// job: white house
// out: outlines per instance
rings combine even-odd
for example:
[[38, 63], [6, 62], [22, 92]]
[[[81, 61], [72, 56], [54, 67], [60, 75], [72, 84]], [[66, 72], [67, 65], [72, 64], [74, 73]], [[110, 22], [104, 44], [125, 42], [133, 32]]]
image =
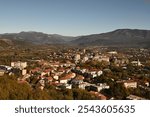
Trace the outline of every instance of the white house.
[[101, 57], [97, 60], [100, 62], [105, 61], [105, 62], [109, 62], [109, 60], [110, 58], [106, 56], [99, 56]]
[[53, 77], [56, 81], [57, 79], [58, 81], [59, 77], [58, 75], [54, 75]]
[[72, 84], [68, 84], [64, 86], [67, 88], [68, 89], [72, 89]]
[[137, 82], [136, 81], [128, 80], [129, 81], [124, 81], [124, 84], [125, 88], [137, 88]]
[[82, 89], [86, 90], [85, 89], [86, 86], [90, 86], [91, 84], [86, 82], [82, 82], [84, 83], [79, 84], [79, 88]]
[[27, 70], [25, 69], [22, 70], [22, 75], [26, 75], [27, 74]]
[[60, 83], [67, 84], [68, 83], [68, 79], [64, 78], [60, 78], [59, 81], [60, 79]]
[[97, 72], [97, 75], [100, 76], [103, 74], [103, 71], [101, 70]]
[[91, 89], [93, 86], [93, 89], [97, 90], [99, 92], [103, 89], [109, 89], [111, 87], [105, 83], [100, 83], [96, 85], [95, 84], [91, 85]]

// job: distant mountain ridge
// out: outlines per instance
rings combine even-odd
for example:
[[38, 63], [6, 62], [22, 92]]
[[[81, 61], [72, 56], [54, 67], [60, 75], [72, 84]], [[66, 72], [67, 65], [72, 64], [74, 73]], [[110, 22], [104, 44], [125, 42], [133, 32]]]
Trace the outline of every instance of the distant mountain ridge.
[[23, 41], [30, 43], [37, 44], [50, 44], [59, 43], [59, 44], [61, 43], [65, 43], [65, 38], [73, 38], [71, 37], [67, 37], [59, 35], [51, 35], [40, 32], [35, 32], [31, 31], [33, 32], [29, 31], [31, 32], [26, 32], [14, 33], [8, 34], [10, 33], [6, 34], [2, 34], [0, 35], [0, 39], [4, 39], [2, 38], [14, 40]]
[[36, 32], [32, 31], [28, 32], [12, 33], [0, 34], [0, 46], [9, 45], [11, 46], [17, 44], [25, 44], [23, 43], [30, 44], [40, 44], [38, 45], [45, 44], [67, 44], [71, 45], [88, 46], [96, 46], [94, 45], [103, 46], [108, 46], [133, 47], [150, 47], [150, 30], [129, 29], [128, 29], [119, 29], [114, 31], [100, 34], [95, 34], [83, 36], [74, 37], [68, 36], [64, 36], [56, 34], [47, 34], [40, 32]]
[[119, 29], [111, 32], [99, 34], [95, 34], [86, 36], [83, 36], [77, 39], [72, 41], [72, 43], [75, 43], [79, 45], [93, 45], [110, 46], [114, 46], [131, 47], [150, 47], [150, 30], [146, 30], [130, 29]]

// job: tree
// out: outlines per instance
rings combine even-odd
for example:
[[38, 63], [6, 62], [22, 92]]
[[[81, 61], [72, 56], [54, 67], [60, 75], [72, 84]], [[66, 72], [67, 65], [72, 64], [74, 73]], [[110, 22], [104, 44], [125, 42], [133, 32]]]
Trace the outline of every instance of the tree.
[[76, 100], [91, 100], [98, 99], [94, 96], [91, 95], [93, 94], [91, 94], [85, 90], [78, 89], [74, 89], [73, 92], [73, 99]]
[[128, 94], [127, 90], [126, 89], [122, 84], [118, 83], [114, 83], [110, 88], [110, 92], [113, 93], [111, 95], [117, 99], [126, 99], [126, 98]]
[[0, 78], [0, 99], [4, 99], [15, 100], [24, 100], [28, 99], [31, 92], [31, 89], [29, 85], [25, 83], [23, 83], [19, 84], [16, 80], [17, 79], [12, 79], [12, 77], [10, 76], [5, 75], [5, 76]]

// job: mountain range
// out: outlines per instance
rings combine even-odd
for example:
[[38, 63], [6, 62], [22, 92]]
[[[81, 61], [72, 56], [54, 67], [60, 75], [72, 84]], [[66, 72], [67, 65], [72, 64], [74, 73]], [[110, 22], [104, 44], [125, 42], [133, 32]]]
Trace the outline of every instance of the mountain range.
[[20, 45], [24, 44], [29, 45], [33, 44], [37, 45], [50, 44], [65, 44], [83, 46], [100, 46], [127, 47], [150, 47], [150, 30], [129, 29], [128, 29], [117, 29], [117, 30], [110, 32], [105, 33], [88, 35], [82, 36], [73, 37], [69, 36], [64, 36], [56, 34], [47, 34], [40, 32], [35, 32], [31, 31], [29, 32], [11, 33], [0, 34], [0, 46], [3, 47], [8, 46], [12, 46], [17, 44]]

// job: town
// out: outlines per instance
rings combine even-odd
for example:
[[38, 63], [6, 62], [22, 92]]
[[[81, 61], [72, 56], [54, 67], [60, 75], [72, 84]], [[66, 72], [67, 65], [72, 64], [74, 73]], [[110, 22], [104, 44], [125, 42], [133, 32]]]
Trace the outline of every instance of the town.
[[[150, 50], [142, 48], [130, 48], [124, 49], [93, 46], [94, 47], [84, 47], [80, 48], [76, 47], [59, 47], [53, 48], [45, 47], [38, 49], [31, 49], [9, 50], [9, 52], [1, 54], [0, 64], [0, 84], [5, 85], [0, 87], [0, 92], [2, 92], [0, 99], [57, 99], [63, 99], [67, 100], [72, 99], [76, 100], [80, 99], [85, 100], [145, 100], [150, 99]], [[7, 88], [4, 87], [7, 86], [7, 82], [1, 81], [8, 78], [16, 83], [16, 86], [12, 85], [16, 91], [18, 85], [21, 91], [22, 89], [21, 93], [13, 91], [12, 92], [8, 90], [4, 95], [2, 95]], [[23, 97], [18, 97], [21, 95]]]

